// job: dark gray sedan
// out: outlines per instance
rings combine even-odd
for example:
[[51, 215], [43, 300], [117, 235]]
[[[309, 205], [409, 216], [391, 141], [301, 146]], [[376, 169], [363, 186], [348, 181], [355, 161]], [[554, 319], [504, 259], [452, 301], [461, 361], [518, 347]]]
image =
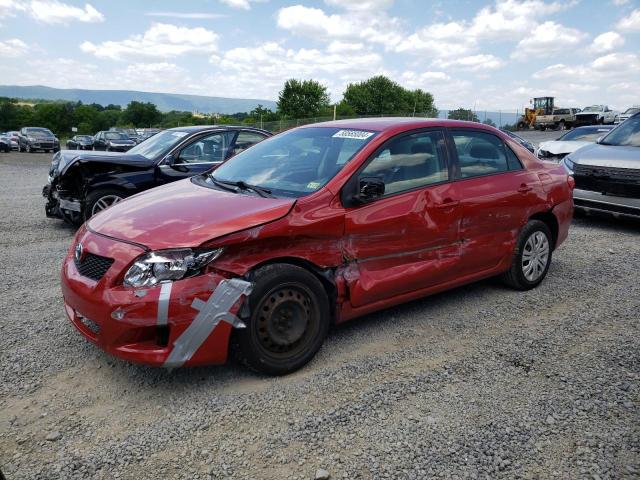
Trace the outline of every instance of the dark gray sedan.
[[573, 196], [576, 209], [586, 212], [602, 212], [621, 217], [628, 217], [640, 219], [640, 112], [621, 124], [594, 144], [583, 147], [565, 157], [562, 163], [575, 180], [576, 185]]

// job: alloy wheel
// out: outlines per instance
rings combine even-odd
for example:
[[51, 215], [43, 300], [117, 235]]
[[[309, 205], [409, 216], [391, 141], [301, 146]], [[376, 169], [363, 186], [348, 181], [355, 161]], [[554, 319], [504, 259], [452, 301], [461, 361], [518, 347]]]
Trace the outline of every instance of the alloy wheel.
[[106, 195], [98, 199], [94, 204], [92, 208], [91, 214], [92, 216], [105, 209], [115, 204], [120, 202], [123, 198], [117, 195], [110, 194], [112, 195]]

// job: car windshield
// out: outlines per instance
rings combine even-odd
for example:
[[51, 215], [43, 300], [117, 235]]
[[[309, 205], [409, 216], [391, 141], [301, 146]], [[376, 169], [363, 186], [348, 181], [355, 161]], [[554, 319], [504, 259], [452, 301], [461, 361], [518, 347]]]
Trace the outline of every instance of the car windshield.
[[171, 149], [175, 145], [181, 141], [189, 133], [184, 131], [167, 130], [156, 134], [129, 150], [130, 154], [142, 155], [148, 159], [154, 159]]
[[603, 145], [640, 147], [640, 116], [637, 115], [629, 119], [622, 123], [608, 134], [600, 143]]
[[583, 112], [598, 112], [602, 110], [602, 107], [600, 106], [589, 106], [584, 109]]
[[93, 137], [89, 136], [82, 135], [77, 137], [77, 140], [82, 141], [91, 141]]
[[27, 135], [35, 137], [40, 137], [53, 136], [53, 134], [50, 130], [43, 128], [31, 128], [26, 131]]
[[594, 142], [600, 137], [611, 131], [611, 129], [605, 128], [577, 128], [570, 131], [565, 134], [558, 139], [560, 141], [579, 141]]
[[129, 138], [127, 135], [117, 132], [106, 132], [105, 134], [105, 138], [109, 140], [129, 140]]
[[240, 182], [269, 190], [274, 196], [299, 197], [307, 195], [318, 190], [336, 175], [352, 157], [376, 136], [374, 132], [357, 129], [343, 129], [332, 127], [308, 127], [290, 131], [264, 141], [239, 154], [208, 175], [208, 181], [212, 183], [219, 182], [235, 183]]
[[623, 114], [627, 115], [631, 115], [636, 113], [639, 112], [640, 112], [640, 108], [628, 108]]

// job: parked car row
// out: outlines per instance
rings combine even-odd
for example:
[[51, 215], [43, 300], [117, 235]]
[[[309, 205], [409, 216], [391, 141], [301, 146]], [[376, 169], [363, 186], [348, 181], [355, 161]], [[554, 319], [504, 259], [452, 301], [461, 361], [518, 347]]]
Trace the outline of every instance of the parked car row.
[[605, 105], [591, 105], [583, 109], [577, 108], [554, 108], [550, 115], [538, 115], [535, 120], [535, 126], [541, 130], [552, 129], [564, 130], [570, 128], [588, 125], [611, 125], [620, 123], [640, 111], [640, 107], [631, 107], [621, 113], [611, 109]]
[[114, 127], [109, 130], [97, 132], [94, 136], [86, 135], [75, 135], [66, 142], [66, 148], [72, 150], [98, 150], [105, 151], [124, 152], [159, 132], [159, 129], [144, 129], [139, 133], [133, 129], [127, 129]]
[[[47, 184], [42, 194], [47, 198], [46, 216], [62, 218], [71, 223], [80, 224], [101, 210], [131, 195], [160, 185], [192, 176], [210, 169], [271, 135], [268, 131], [253, 128], [212, 126], [199, 126], [165, 130], [137, 145], [132, 145], [132, 141], [122, 133], [113, 131], [99, 132], [94, 139], [91, 152], [77, 152], [64, 150], [54, 155]], [[111, 153], [119, 150], [127, 153]], [[110, 153], [96, 152], [101, 149]]]

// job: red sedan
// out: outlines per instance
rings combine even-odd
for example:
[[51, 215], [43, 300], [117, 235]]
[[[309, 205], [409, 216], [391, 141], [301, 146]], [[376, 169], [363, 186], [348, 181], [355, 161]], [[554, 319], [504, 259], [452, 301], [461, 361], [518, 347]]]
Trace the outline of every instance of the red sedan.
[[276, 136], [248, 149], [213, 171], [133, 196], [91, 218], [78, 232], [62, 268], [62, 288], [66, 311], [74, 325], [85, 337], [109, 353], [130, 361], [166, 367], [223, 363], [230, 347], [247, 366], [269, 374], [284, 374], [300, 368], [318, 352], [332, 323], [343, 322], [367, 313], [492, 276], [501, 276], [509, 286], [522, 290], [535, 288], [547, 274], [553, 251], [566, 239], [573, 211], [572, 194], [573, 180], [560, 165], [543, 163], [501, 131], [477, 123], [437, 120], [380, 118], [331, 122], [301, 127]]

